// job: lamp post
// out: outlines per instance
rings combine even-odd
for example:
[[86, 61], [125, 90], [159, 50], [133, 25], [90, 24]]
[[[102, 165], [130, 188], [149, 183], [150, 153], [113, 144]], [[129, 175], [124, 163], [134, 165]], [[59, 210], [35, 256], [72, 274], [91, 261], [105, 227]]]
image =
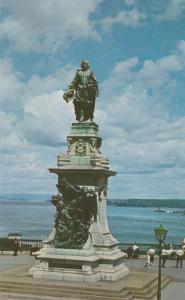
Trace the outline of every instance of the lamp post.
[[158, 285], [157, 296], [157, 300], [161, 300], [161, 256], [162, 248], [162, 244], [166, 237], [168, 230], [161, 225], [154, 229], [154, 230], [156, 237], [156, 238], [159, 242], [159, 261], [158, 278]]

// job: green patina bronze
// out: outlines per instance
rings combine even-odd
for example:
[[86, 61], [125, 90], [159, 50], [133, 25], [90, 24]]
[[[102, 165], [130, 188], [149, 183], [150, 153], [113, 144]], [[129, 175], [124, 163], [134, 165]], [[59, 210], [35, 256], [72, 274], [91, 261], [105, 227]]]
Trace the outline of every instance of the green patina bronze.
[[97, 216], [97, 200], [96, 193], [91, 190], [86, 190], [78, 186], [72, 185], [64, 178], [62, 180], [62, 184], [60, 185], [59, 196], [53, 196], [52, 201], [56, 208], [55, 225], [56, 232], [55, 237], [52, 243], [53, 243], [56, 248], [82, 249], [89, 236], [89, 229], [92, 222], [96, 220]]
[[85, 60], [81, 62], [81, 69], [77, 70], [76, 74], [74, 79], [69, 86], [67, 91], [64, 93], [63, 97], [66, 102], [73, 100], [76, 118], [77, 121], [82, 122], [90, 120], [92, 123], [94, 116], [95, 100], [98, 95], [99, 91], [98, 90], [98, 83], [93, 73], [89, 68], [89, 62]]

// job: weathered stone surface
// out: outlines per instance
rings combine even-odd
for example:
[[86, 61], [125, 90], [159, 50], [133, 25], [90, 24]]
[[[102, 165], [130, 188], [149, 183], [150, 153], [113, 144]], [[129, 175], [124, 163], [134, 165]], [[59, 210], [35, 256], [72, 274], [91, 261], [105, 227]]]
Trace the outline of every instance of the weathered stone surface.
[[68, 149], [66, 154], [60, 154], [58, 157], [58, 167], [68, 166], [73, 165], [90, 165], [94, 167], [100, 167], [105, 169], [109, 169], [109, 161], [106, 157], [101, 154], [100, 150], [102, 139], [98, 135], [98, 125], [93, 122], [91, 123], [73, 123], [71, 129], [71, 133], [67, 136]]

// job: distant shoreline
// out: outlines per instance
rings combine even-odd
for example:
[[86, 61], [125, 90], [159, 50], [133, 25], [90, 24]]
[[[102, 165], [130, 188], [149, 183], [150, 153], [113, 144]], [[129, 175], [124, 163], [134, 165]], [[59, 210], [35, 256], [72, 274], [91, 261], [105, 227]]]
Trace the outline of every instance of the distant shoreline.
[[[175, 209], [180, 209], [185, 210], [185, 200], [170, 200], [146, 199], [130, 199], [126, 200], [118, 199], [108, 199], [107, 202], [108, 206], [123, 207], [134, 207], [153, 208], [162, 209], [166, 208]], [[39, 206], [47, 205], [52, 206], [51, 201], [49, 200], [28, 200], [30, 199], [25, 200], [21, 200], [11, 199], [13, 200], [7, 199], [0, 199], [0, 205], [21, 205], [30, 206], [34, 205]]]
[[[141, 207], [166, 208], [170, 208], [185, 209], [185, 199], [155, 199], [149, 198], [147, 199], [131, 198], [129, 199], [108, 199], [107, 202], [109, 206], [126, 207]], [[6, 194], [0, 193], [0, 204], [23, 205], [51, 205], [51, 194]]]
[[107, 201], [108, 205], [114, 206], [125, 207], [147, 207], [173, 208], [180, 208], [185, 209], [185, 199], [129, 199], [125, 200], [121, 199], [108, 199]]

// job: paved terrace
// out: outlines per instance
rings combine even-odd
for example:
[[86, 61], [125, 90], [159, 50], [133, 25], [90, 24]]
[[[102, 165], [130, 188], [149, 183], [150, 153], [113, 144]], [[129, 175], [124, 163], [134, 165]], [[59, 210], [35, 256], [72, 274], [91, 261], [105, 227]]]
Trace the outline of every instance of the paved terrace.
[[[175, 260], [167, 260], [166, 264], [166, 268], [162, 268], [162, 273], [166, 275], [171, 278], [172, 278], [172, 282], [162, 291], [162, 300], [185, 300], [185, 260], [183, 268], [175, 268], [176, 262]], [[3, 276], [3, 274], [10, 275], [10, 276], [14, 273], [14, 269], [18, 267], [22, 268], [26, 265], [32, 265], [37, 262], [33, 257], [26, 255], [20, 255], [16, 257], [9, 255], [0, 255], [0, 276]], [[158, 273], [158, 258], [155, 257], [154, 266], [149, 268], [144, 267], [146, 259], [143, 255], [138, 259], [125, 259], [125, 265], [129, 267], [132, 270], [138, 271], [145, 272], [146, 276], [150, 272], [154, 273], [154, 272]], [[0, 300], [5, 300], [6, 298], [0, 292]], [[76, 300], [74, 299], [61, 297], [61, 300]], [[39, 297], [39, 299], [45, 299], [45, 297]], [[10, 300], [12, 299], [9, 296], [8, 298]], [[152, 299], [156, 300], [156, 297]], [[33, 298], [34, 300], [38, 298]]]
[[[162, 274], [164, 274], [172, 279], [171, 283], [167, 285], [167, 287], [162, 290], [162, 294], [161, 299], [164, 300], [185, 300], [185, 260], [184, 263], [183, 268], [176, 268], [176, 260], [174, 259], [168, 259], [166, 263], [166, 267], [162, 269]], [[126, 265], [132, 270], [137, 270], [141, 271], [146, 272], [146, 276], [148, 272], [158, 272], [158, 258], [156, 257], [154, 261], [154, 266], [149, 268], [143, 267], [146, 262], [146, 258], [145, 256], [141, 256], [141, 258], [137, 259], [125, 259], [125, 265]], [[151, 300], [155, 300], [158, 298], [156, 297]]]

